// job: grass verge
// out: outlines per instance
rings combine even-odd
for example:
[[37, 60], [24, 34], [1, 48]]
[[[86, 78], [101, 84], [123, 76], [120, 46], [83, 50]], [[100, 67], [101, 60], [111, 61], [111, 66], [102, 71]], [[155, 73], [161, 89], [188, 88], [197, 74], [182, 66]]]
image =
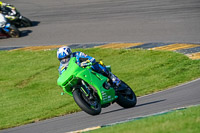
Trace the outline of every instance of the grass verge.
[[[72, 97], [67, 95], [61, 96], [59, 92], [63, 91], [58, 87], [56, 83], [58, 76], [58, 70], [59, 63], [56, 57], [56, 50], [50, 51], [21, 51], [0, 51], [0, 76], [0, 129], [7, 128], [37, 121], [74, 112], [80, 111], [79, 107], [75, 103]], [[119, 49], [121, 50], [103, 49], [77, 49], [89, 55], [94, 57], [98, 60], [103, 60], [105, 64], [111, 65], [113, 73], [130, 85], [133, 89], [138, 97], [147, 94], [165, 89], [178, 84], [200, 77], [200, 60], [191, 60], [182, 54], [164, 51], [131, 50]]]
[[199, 127], [200, 119], [200, 106], [194, 106], [196, 107], [192, 107], [182, 110], [177, 110], [173, 112], [170, 112], [164, 115], [153, 116], [138, 120], [133, 121], [131, 122], [127, 122], [122, 124], [118, 124], [116, 125], [103, 128], [92, 131], [86, 132], [89, 133], [101, 133], [99, 132], [108, 133], [114, 133], [112, 132], [119, 133], [198, 133], [200, 130], [200, 125]]

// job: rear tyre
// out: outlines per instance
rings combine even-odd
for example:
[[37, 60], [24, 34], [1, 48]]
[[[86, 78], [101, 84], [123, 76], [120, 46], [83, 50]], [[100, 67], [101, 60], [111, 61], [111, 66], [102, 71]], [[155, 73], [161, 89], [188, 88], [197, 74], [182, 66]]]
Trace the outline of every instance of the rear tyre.
[[78, 106], [85, 112], [91, 115], [96, 115], [100, 114], [101, 110], [101, 105], [99, 101], [100, 100], [90, 100], [85, 96], [86, 95], [81, 92], [83, 91], [79, 91], [81, 90], [77, 88], [77, 90], [76, 88], [73, 92], [73, 97]]
[[119, 92], [118, 93], [118, 98], [116, 102], [121, 106], [125, 108], [130, 108], [135, 106], [137, 102], [137, 99], [135, 93], [133, 91], [125, 82], [121, 81], [120, 87], [124, 87], [122, 88], [124, 89]]
[[13, 38], [19, 38], [20, 36], [20, 31], [13, 25], [11, 25], [10, 28], [10, 32], [8, 33], [10, 37], [11, 36]]

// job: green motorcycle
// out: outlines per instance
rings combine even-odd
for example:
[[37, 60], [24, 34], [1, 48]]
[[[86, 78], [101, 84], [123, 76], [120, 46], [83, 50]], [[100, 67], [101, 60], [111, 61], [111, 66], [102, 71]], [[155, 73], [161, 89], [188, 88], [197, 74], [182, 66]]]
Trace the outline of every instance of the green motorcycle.
[[[76, 64], [76, 58], [74, 57], [70, 59], [67, 69], [60, 75], [57, 81], [57, 84], [62, 87], [64, 92], [62, 94], [66, 93], [73, 97], [75, 101], [80, 108], [87, 113], [91, 115], [96, 115], [100, 114], [102, 108], [107, 107], [113, 103], [115, 102], [121, 106], [125, 108], [129, 108], [135, 106], [137, 102], [137, 99], [134, 92], [132, 90], [127, 84], [122, 81], [118, 87], [115, 87], [111, 82], [108, 77], [103, 76], [103, 75], [92, 70], [91, 65], [93, 64], [89, 63], [86, 63], [88, 64], [84, 67], [80, 67], [80, 66]], [[111, 71], [110, 65], [105, 67], [110, 71]]]

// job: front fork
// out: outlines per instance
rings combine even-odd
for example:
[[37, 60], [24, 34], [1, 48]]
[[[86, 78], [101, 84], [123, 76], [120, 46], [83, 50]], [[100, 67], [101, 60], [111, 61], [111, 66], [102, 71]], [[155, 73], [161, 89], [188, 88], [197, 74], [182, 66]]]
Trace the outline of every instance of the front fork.
[[[84, 94], [85, 94], [86, 97], [91, 97], [91, 93], [88, 87], [84, 81], [82, 79], [81, 81], [81, 85], [76, 87], [79, 88], [80, 88], [81, 92]], [[61, 92], [61, 95], [63, 95], [67, 92], [63, 91], [65, 92]], [[75, 86], [72, 91], [73, 92], [75, 88], [76, 90], [76, 88]]]
[[86, 97], [90, 97], [90, 90], [89, 90], [87, 85], [86, 84], [82, 79], [81, 82], [83, 86], [80, 87], [81, 91], [85, 94]]

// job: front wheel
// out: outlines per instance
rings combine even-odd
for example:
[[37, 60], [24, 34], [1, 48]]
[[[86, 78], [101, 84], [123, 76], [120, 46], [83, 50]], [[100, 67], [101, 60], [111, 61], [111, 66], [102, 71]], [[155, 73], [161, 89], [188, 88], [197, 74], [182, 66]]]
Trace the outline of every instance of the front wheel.
[[76, 88], [73, 92], [73, 97], [78, 106], [85, 112], [91, 115], [96, 115], [100, 114], [101, 110], [101, 105], [99, 101], [100, 100], [94, 99], [92, 100], [86, 97], [84, 93], [77, 88], [77, 90]]
[[20, 23], [21, 27], [31, 27], [32, 25], [31, 19], [30, 21], [28, 18], [27, 18], [23, 16], [21, 19], [21, 25]]
[[130, 108], [135, 106], [137, 102], [137, 99], [135, 93], [133, 91], [125, 82], [121, 81], [120, 87], [122, 87], [122, 91], [121, 89], [118, 93], [118, 98], [116, 102], [121, 106], [125, 108]]

